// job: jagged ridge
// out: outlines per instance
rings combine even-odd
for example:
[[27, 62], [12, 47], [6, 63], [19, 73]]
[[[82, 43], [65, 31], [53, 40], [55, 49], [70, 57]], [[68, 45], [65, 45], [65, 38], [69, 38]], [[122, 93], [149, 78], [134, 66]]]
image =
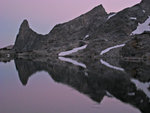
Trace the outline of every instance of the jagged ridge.
[[[56, 25], [47, 35], [42, 35], [38, 34], [31, 29], [29, 25], [27, 20], [24, 20], [20, 27], [13, 49], [17, 55], [17, 56], [21, 53], [26, 53], [25, 55], [31, 55], [39, 56], [37, 55], [48, 56], [53, 56], [57, 57], [60, 52], [69, 50], [78, 47], [85, 45], [87, 45], [86, 49], [77, 53], [71, 55], [74, 56], [84, 59], [89, 58], [96, 58], [100, 57], [100, 53], [105, 49], [117, 45], [124, 44], [132, 39], [131, 33], [136, 29], [139, 23], [144, 23], [150, 14], [150, 6], [149, 8], [150, 3], [149, 0], [143, 0], [142, 2], [132, 7], [128, 8], [125, 9], [112, 15], [112, 13], [108, 14], [105, 10], [101, 4], [90, 11], [68, 22], [61, 24]], [[122, 53], [117, 51], [114, 57], [126, 56]], [[108, 58], [109, 57], [113, 56], [111, 54], [107, 54]], [[146, 54], [150, 52], [150, 51], [145, 51], [147, 52], [142, 54]], [[144, 34], [140, 34], [140, 36], [144, 36]], [[128, 49], [124, 49], [121, 51], [126, 50]], [[147, 41], [147, 38], [146, 40], [143, 41]]]

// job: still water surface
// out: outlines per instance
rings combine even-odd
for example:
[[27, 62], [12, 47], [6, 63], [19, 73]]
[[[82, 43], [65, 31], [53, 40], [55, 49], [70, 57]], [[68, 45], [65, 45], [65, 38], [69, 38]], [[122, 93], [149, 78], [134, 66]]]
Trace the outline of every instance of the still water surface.
[[[94, 67], [92, 64], [85, 69], [62, 61], [57, 62], [57, 64], [50, 63], [36, 62], [25, 60], [17, 60], [7, 63], [0, 63], [0, 113], [148, 113], [150, 110], [150, 106], [149, 99], [146, 94], [142, 91], [137, 89], [136, 85], [131, 82], [129, 77], [126, 74], [124, 75], [125, 72], [120, 72], [116, 70], [110, 68], [98, 63], [99, 66]], [[105, 70], [107, 69], [112, 71]], [[143, 99], [143, 102], [140, 101]], [[120, 86], [117, 85], [120, 84]]]

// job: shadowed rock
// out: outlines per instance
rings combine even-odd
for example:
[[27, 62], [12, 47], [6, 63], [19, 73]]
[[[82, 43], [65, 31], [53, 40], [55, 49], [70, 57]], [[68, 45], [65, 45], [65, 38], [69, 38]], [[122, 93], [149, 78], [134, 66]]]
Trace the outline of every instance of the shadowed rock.
[[150, 43], [150, 33], [148, 32], [144, 32], [144, 33], [139, 35], [133, 36], [133, 39], [132, 39], [126, 43], [126, 44], [122, 49], [120, 52], [123, 57], [137, 57], [141, 58], [145, 56], [146, 54], [149, 56], [147, 56], [149, 60], [150, 56], [147, 54], [150, 53], [150, 47], [149, 49]]
[[[14, 48], [13, 48], [19, 57], [18, 53], [22, 53], [26, 52], [26, 56], [29, 52], [31, 56], [37, 54], [39, 54], [43, 56], [45, 55], [53, 56], [57, 57], [60, 52], [70, 50], [74, 48], [82, 46], [86, 44], [87, 44], [87, 48], [84, 50], [72, 55], [72, 57], [77, 57], [85, 59], [94, 58], [98, 58], [101, 51], [109, 47], [124, 43], [125, 43], [130, 40], [131, 40], [131, 34], [137, 27], [139, 23], [144, 23], [150, 14], [150, 6], [149, 8], [150, 2], [147, 0], [143, 0], [141, 3], [137, 4], [132, 7], [127, 8], [121, 11], [120, 12], [107, 14], [107, 13], [101, 4], [90, 11], [68, 22], [61, 24], [56, 25], [47, 35], [42, 35], [38, 34], [31, 29], [28, 24], [27, 20], [24, 20], [20, 27], [15, 43]], [[121, 56], [117, 50], [116, 55], [117, 53], [116, 57], [120, 57]], [[107, 54], [108, 58], [114, 55], [108, 54]], [[143, 51], [143, 54], [146, 54], [145, 51]]]
[[38, 34], [31, 29], [30, 28], [27, 20], [24, 20], [20, 27], [19, 31], [19, 35], [18, 33], [15, 44], [13, 49], [17, 52], [25, 52], [34, 50], [39, 49], [42, 44], [43, 36]]
[[[32, 30], [29, 27], [27, 20], [24, 20], [21, 26], [18, 34], [17, 37], [14, 48], [17, 52], [24, 52], [36, 50], [47, 50], [48, 54], [49, 53], [53, 52], [54, 54], [58, 53], [56, 52], [58, 51], [71, 48], [80, 46], [80, 42], [83, 40], [86, 35], [91, 33], [92, 32], [97, 29], [97, 27], [104, 23], [106, 19], [107, 15], [102, 5], [100, 5], [93, 9], [89, 12], [83, 15], [68, 22], [63, 24], [59, 24], [54, 27], [49, 34], [45, 35], [40, 35], [36, 33]], [[53, 50], [55, 49], [55, 51]]]

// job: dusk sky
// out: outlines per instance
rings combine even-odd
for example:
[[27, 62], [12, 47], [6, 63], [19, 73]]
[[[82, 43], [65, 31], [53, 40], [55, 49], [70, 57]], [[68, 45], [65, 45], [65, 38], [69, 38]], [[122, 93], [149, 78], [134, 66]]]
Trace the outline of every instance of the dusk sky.
[[7, 46], [5, 45], [13, 44], [15, 40], [17, 34], [21, 23], [24, 19], [28, 19], [31, 28], [35, 31], [39, 33], [44, 34], [48, 33], [56, 24], [65, 22], [70, 20], [90, 10], [96, 6], [102, 4], [108, 13], [111, 12], [116, 12], [140, 2], [142, 0], [0, 0], [0, 47]]

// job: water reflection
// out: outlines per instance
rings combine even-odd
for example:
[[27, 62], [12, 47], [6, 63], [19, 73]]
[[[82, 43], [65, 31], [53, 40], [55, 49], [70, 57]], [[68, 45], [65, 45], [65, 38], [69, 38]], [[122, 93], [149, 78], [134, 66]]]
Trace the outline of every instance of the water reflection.
[[[121, 101], [127, 103], [128, 103], [132, 106], [136, 107], [138, 109], [143, 113], [150, 113], [150, 92], [149, 88], [150, 84], [150, 77], [149, 72], [150, 74], [149, 66], [148, 66], [144, 64], [132, 64], [132, 65], [126, 62], [121, 61], [118, 63], [122, 66], [120, 68], [117, 66], [113, 66], [124, 71], [117, 70], [113, 68], [110, 68], [110, 66], [105, 65], [98, 60], [90, 61], [92, 60], [87, 60], [84, 63], [85, 66], [79, 66], [74, 65], [71, 63], [62, 61], [58, 59], [49, 60], [51, 59], [43, 60], [39, 59], [34, 60], [16, 59], [15, 62], [16, 68], [18, 72], [19, 78], [23, 85], [27, 85], [29, 78], [35, 73], [41, 71], [47, 71], [54, 81], [60, 83], [68, 85], [68, 86], [73, 88], [83, 94], [88, 96], [91, 99], [96, 102], [101, 103], [105, 96], [116, 98]], [[110, 64], [105, 61], [105, 63]]]

